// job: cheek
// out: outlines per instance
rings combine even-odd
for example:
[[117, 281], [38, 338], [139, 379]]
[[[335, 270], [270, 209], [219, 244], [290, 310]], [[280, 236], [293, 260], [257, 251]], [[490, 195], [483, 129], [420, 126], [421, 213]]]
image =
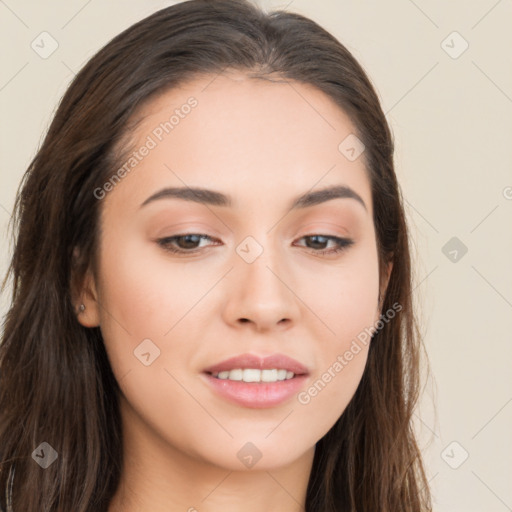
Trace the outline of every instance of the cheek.
[[180, 383], [195, 361], [195, 355], [201, 345], [202, 336], [197, 334], [207, 330], [212, 307], [206, 295], [218, 280], [219, 271], [214, 271], [206, 265], [178, 262], [161, 249], [136, 240], [130, 240], [128, 236], [114, 235], [110, 238], [112, 242], [102, 254], [100, 273], [102, 277], [100, 301], [101, 330], [112, 369], [125, 395], [135, 403], [141, 401], [141, 409], [147, 408], [148, 413], [162, 410], [162, 404], [147, 403], [146, 397], [151, 396], [167, 404], [175, 402], [178, 407], [182, 398], [185, 406], [191, 398], [180, 391], [180, 386], [170, 375], [174, 375]]
[[[377, 312], [379, 279], [377, 250], [374, 243], [361, 243], [358, 247], [351, 250], [340, 259], [339, 263], [331, 265], [317, 266], [314, 273], [314, 279], [309, 279], [302, 283], [308, 306], [323, 322], [325, 335], [316, 338], [323, 340], [324, 348], [321, 353], [328, 354], [332, 358], [333, 353], [344, 350], [348, 341], [373, 324]], [[311, 269], [302, 269], [305, 275], [309, 275], [313, 273]]]
[[[102, 253], [100, 272], [102, 277], [99, 296], [101, 330], [112, 368], [118, 380], [132, 371], [129, 381], [134, 381], [139, 377], [144, 380], [144, 375], [138, 375], [139, 371], [154, 372], [157, 368], [161, 373], [169, 357], [167, 349], [174, 329], [197, 299], [197, 291], [187, 285], [184, 273], [174, 272], [165, 265], [165, 258], [155, 256], [157, 252], [139, 243], [126, 241], [128, 237], [113, 234]], [[179, 353], [184, 349], [184, 345], [173, 348], [173, 356], [183, 358], [187, 355]], [[148, 359], [152, 361], [150, 366], [143, 365]]]
[[369, 345], [357, 341], [347, 345], [347, 350], [339, 350], [333, 357], [330, 364], [312, 378], [308, 386], [297, 395], [298, 406], [312, 429], [319, 433], [318, 438], [326, 434], [343, 413], [357, 390], [363, 374], [368, 354]]
[[320, 430], [330, 428], [343, 412], [354, 394], [360, 382], [366, 364], [371, 336], [371, 328], [374, 324], [377, 309], [379, 276], [377, 252], [375, 244], [361, 246], [345, 258], [340, 266], [328, 269], [318, 276], [309, 298], [311, 306], [317, 308], [318, 315], [326, 329], [322, 329], [322, 336], [317, 335], [319, 357], [309, 384], [297, 397], [298, 403], [315, 419], [310, 421], [314, 422]]
[[197, 265], [188, 267], [187, 263], [180, 263], [167, 256], [163, 249], [150, 245], [146, 242], [134, 241], [114, 244], [104, 252], [101, 271], [103, 278], [101, 299], [105, 306], [101, 313], [102, 323], [119, 331], [125, 339], [129, 337], [133, 342], [147, 338], [166, 340], [165, 335], [169, 333], [173, 328], [202, 297], [214, 281], [214, 276], [202, 275], [197, 273]]
[[200, 418], [204, 412], [191, 398], [181, 385], [188, 361], [192, 359], [195, 349], [193, 336], [187, 336], [186, 326], [193, 314], [186, 315], [208, 288], [192, 285], [190, 273], [177, 270], [178, 266], [173, 266], [155, 251], [139, 248], [136, 243], [113, 246], [104, 253], [100, 272], [103, 277], [100, 300], [101, 330], [112, 370], [129, 407], [124, 410], [131, 422], [142, 421], [155, 431], [183, 446], [188, 442], [187, 431], [190, 427], [189, 423], [176, 421], [176, 411], [185, 411]]

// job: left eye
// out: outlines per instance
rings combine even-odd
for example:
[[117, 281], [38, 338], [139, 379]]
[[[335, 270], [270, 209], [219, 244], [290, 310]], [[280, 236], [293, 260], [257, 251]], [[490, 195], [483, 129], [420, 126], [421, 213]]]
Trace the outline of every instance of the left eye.
[[[167, 251], [179, 254], [194, 254], [200, 251], [201, 247], [196, 246], [202, 240], [215, 240], [211, 237], [204, 234], [184, 234], [158, 239], [157, 243]], [[353, 245], [354, 241], [350, 239], [327, 235], [314, 234], [302, 237], [298, 240], [308, 240], [317, 246], [327, 244], [334, 241], [334, 248], [329, 249], [314, 247], [307, 247], [315, 254], [334, 254], [339, 253]]]
[[314, 245], [320, 244], [321, 245], [328, 244], [328, 242], [334, 242], [334, 248], [328, 249], [315, 249], [313, 253], [322, 255], [329, 254], [336, 254], [341, 252], [345, 250], [355, 242], [351, 239], [326, 235], [314, 234], [312, 235], [308, 235], [301, 238], [306, 239], [313, 240]]

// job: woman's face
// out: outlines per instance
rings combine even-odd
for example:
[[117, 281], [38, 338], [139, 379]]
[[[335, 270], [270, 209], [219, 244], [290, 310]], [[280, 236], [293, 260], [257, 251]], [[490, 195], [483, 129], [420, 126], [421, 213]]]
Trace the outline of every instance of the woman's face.
[[84, 326], [100, 325], [109, 360], [122, 392], [120, 405], [127, 437], [137, 451], [137, 443], [156, 456], [169, 455], [206, 462], [232, 470], [275, 468], [312, 454], [316, 442], [334, 425], [355, 393], [366, 364], [368, 346], [360, 335], [378, 320], [379, 274], [370, 185], [352, 122], [325, 94], [305, 84], [250, 79], [238, 74], [204, 77], [162, 94], [143, 109], [144, 119], [132, 133], [133, 151], [102, 189], [94, 191], [102, 207], [98, 276], [88, 278], [82, 300], [87, 308], [79, 317]]

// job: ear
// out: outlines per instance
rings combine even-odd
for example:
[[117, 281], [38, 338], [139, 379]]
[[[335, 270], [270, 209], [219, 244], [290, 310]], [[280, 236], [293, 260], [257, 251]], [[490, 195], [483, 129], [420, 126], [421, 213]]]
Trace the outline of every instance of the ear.
[[377, 314], [375, 322], [379, 320], [382, 314], [382, 308], [389, 281], [393, 266], [393, 262], [391, 259], [386, 265], [384, 274], [380, 288], [379, 293], [379, 298], [377, 308]]
[[[85, 327], [91, 328], [99, 326], [100, 322], [99, 308], [97, 288], [96, 282], [93, 273], [89, 266], [82, 279], [78, 280], [75, 273], [75, 268], [79, 268], [80, 254], [78, 248], [75, 248], [73, 254], [73, 275], [71, 280], [72, 286], [73, 305], [76, 313], [78, 322]], [[82, 304], [86, 308], [81, 308]]]

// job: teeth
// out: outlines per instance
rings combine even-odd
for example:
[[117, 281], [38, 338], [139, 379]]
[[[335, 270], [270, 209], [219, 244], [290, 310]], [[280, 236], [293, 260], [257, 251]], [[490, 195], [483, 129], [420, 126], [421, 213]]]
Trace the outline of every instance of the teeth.
[[274, 382], [288, 380], [294, 377], [294, 373], [285, 369], [266, 369], [262, 370], [258, 369], [234, 369], [230, 371], [224, 371], [211, 374], [221, 380], [228, 380], [250, 382]]
[[243, 380], [243, 370], [241, 369], [236, 369], [229, 371], [225, 372], [221, 372], [227, 374], [225, 378], [229, 378], [230, 380], [239, 381]]
[[264, 382], [275, 382], [278, 380], [277, 377], [277, 369], [265, 369], [261, 371], [261, 381]]
[[244, 369], [243, 371], [243, 375], [242, 380], [245, 382], [260, 382], [261, 380], [261, 370], [257, 369]]

